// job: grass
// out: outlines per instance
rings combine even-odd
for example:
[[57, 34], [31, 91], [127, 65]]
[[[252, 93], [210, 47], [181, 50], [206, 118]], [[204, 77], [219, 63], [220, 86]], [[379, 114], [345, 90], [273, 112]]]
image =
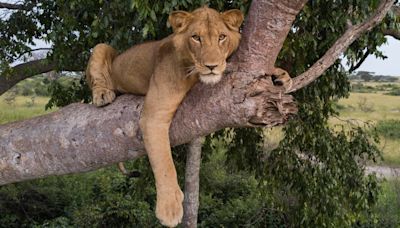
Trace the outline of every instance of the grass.
[[35, 97], [33, 103], [31, 97], [20, 96], [16, 96], [14, 102], [8, 105], [5, 101], [7, 94], [3, 94], [5, 95], [0, 96], [0, 124], [17, 121], [45, 114], [53, 111], [56, 109], [48, 110], [46, 111], [44, 107], [47, 103], [49, 99], [48, 97]]
[[[370, 121], [379, 126], [384, 126], [393, 132], [400, 131], [399, 125], [386, 126], [389, 123], [396, 123], [400, 121], [400, 96], [395, 96], [387, 95], [377, 92], [379, 93], [352, 93], [348, 99], [342, 99], [337, 103], [341, 107], [340, 112], [340, 118], [347, 120], [351, 119], [361, 123]], [[381, 140], [380, 147], [383, 152], [383, 160], [380, 165], [386, 165], [394, 167], [400, 167], [400, 139], [396, 138], [390, 137], [385, 133], [380, 133]], [[330, 123], [334, 124], [341, 123], [341, 120], [333, 118]]]
[[386, 180], [381, 184], [382, 190], [380, 194], [378, 202], [374, 209], [379, 218], [379, 222], [376, 227], [400, 227], [400, 177], [395, 178], [397, 179]]
[[[400, 120], [400, 96], [396, 96], [386, 95], [378, 93], [351, 93], [350, 97], [339, 101], [339, 105], [346, 107], [340, 112], [341, 116], [351, 118], [358, 119], [364, 121], [377, 121], [382, 120], [395, 119]], [[368, 109], [369, 106], [371, 108], [370, 112], [362, 109], [364, 108]]]

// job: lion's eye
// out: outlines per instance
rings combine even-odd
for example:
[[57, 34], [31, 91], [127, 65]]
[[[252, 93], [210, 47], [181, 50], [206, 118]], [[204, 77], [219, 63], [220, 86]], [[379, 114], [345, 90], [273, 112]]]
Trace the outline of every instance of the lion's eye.
[[192, 38], [194, 41], [198, 42], [202, 41], [201, 40], [200, 36], [196, 35], [193, 35]]
[[226, 39], [226, 35], [222, 34], [219, 36], [219, 41], [222, 41]]

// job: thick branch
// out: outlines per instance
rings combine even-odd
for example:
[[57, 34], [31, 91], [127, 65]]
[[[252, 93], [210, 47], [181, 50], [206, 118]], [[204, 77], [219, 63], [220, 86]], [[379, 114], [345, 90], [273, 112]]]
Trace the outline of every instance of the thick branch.
[[199, 187], [200, 177], [199, 177], [201, 161], [201, 153], [203, 138], [197, 138], [190, 142], [187, 154], [186, 166], [185, 171], [185, 189], [184, 187], [185, 194], [183, 206], [184, 206], [184, 215], [182, 223], [184, 228], [196, 228], [197, 226], [198, 211], [199, 203]]
[[323, 57], [318, 60], [314, 65], [305, 72], [297, 77], [293, 79], [293, 86], [289, 92], [292, 92], [300, 89], [306, 86], [315, 80], [325, 72], [338, 58], [351, 44], [365, 32], [370, 30], [377, 25], [381, 21], [392, 6], [394, 4], [394, 0], [382, 0], [380, 6], [376, 9], [375, 13], [364, 22], [360, 24], [354, 26], [350, 26], [348, 30], [344, 33], [342, 37], [338, 39], [330, 49], [325, 53]]
[[[4, 93], [16, 84], [21, 81], [25, 79], [39, 74], [46, 73], [50, 71], [57, 70], [56, 65], [54, 62], [47, 59], [38, 59], [40, 60], [35, 60], [17, 65], [5, 71], [0, 77], [0, 95]], [[60, 70], [71, 71], [78, 71], [83, 70], [73, 67], [67, 67]]]
[[21, 4], [12, 4], [8, 3], [0, 2], [0, 9], [4, 9], [17, 10], [25, 10], [26, 8], [27, 7]]
[[48, 59], [42, 59], [38, 60], [34, 60], [29, 62], [23, 63], [11, 68], [12, 69], [5, 71], [8, 73], [3, 73], [3, 75], [0, 75], [0, 95], [2, 94], [12, 87], [20, 81], [25, 79], [39, 74], [48, 72], [54, 69], [55, 65], [47, 60]]
[[[97, 108], [92, 105], [80, 104], [73, 104], [53, 113], [41, 117], [0, 126], [0, 185], [30, 179], [53, 175], [82, 172], [96, 169], [140, 156], [145, 154], [138, 123], [143, 103], [143, 98], [131, 95], [123, 95], [110, 105], [103, 108]], [[227, 127], [243, 127], [258, 124], [273, 126], [284, 123], [289, 115], [296, 113], [296, 106], [291, 96], [283, 94], [282, 90], [275, 88], [269, 80], [263, 78], [257, 79], [247, 87], [240, 88], [233, 88], [235, 75], [225, 77], [223, 82], [213, 87], [199, 84], [194, 87], [176, 113], [170, 130], [171, 144], [176, 145], [188, 142], [197, 137], [206, 135], [217, 130]], [[246, 77], [245, 73], [238, 78]], [[241, 98], [234, 101], [233, 97]], [[251, 91], [258, 91], [257, 95]]]
[[261, 75], [265, 73], [269, 74], [272, 72], [275, 62], [285, 40], [278, 37], [286, 37], [296, 16], [303, 7], [307, 0], [275, 0], [265, 1], [260, 0], [258, 1], [252, 1], [252, 2], [243, 30], [242, 40], [236, 57], [241, 57], [239, 58], [232, 58], [232, 62], [234, 62], [238, 71], [244, 71], [249, 72], [249, 68], [253, 70], [253, 74]]
[[400, 40], [400, 30], [392, 29], [385, 29], [387, 30], [383, 30], [383, 34], [386, 35], [392, 36], [394, 38], [398, 40]]

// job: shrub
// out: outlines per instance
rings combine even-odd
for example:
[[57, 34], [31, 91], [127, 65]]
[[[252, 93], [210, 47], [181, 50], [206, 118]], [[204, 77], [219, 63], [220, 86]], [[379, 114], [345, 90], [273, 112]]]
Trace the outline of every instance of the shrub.
[[386, 95], [400, 96], [400, 88], [392, 88], [392, 90], [385, 94], [388, 94]]
[[378, 133], [383, 136], [387, 138], [398, 139], [400, 139], [400, 120], [395, 120], [391, 119], [393, 120], [383, 120], [378, 122], [376, 126]]
[[352, 92], [365, 93], [372, 93], [376, 92], [375, 88], [371, 86], [366, 86], [364, 85], [360, 82], [359, 82], [355, 84], [352, 84], [351, 89]]
[[372, 112], [376, 109], [374, 109], [374, 104], [368, 102], [366, 97], [361, 97], [357, 103], [359, 109], [364, 112]]

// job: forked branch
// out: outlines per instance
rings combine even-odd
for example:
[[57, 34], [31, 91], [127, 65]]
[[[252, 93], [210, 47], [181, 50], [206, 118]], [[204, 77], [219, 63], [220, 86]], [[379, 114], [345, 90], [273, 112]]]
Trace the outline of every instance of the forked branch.
[[287, 92], [293, 92], [298, 90], [306, 86], [315, 80], [319, 77], [339, 58], [340, 54], [344, 52], [351, 44], [365, 32], [370, 30], [379, 23], [380, 23], [387, 13], [391, 8], [396, 0], [382, 0], [380, 4], [376, 10], [374, 14], [361, 24], [350, 26], [347, 30], [321, 58], [315, 63], [305, 72], [298, 76], [293, 79], [293, 87]]

